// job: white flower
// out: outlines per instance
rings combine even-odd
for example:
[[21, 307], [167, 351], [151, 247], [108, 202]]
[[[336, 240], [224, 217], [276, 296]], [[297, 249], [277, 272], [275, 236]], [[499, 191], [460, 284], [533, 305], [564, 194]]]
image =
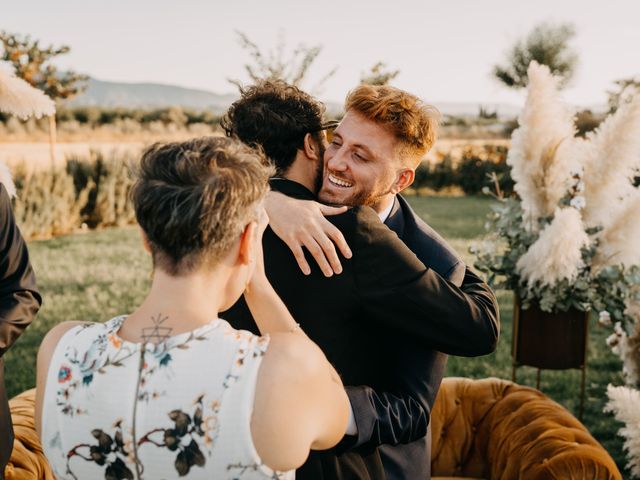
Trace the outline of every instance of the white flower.
[[627, 352], [627, 341], [628, 337], [622, 326], [620, 322], [616, 322], [614, 326], [614, 333], [607, 338], [606, 342], [609, 347], [611, 347], [611, 351], [622, 358], [626, 356]]
[[611, 316], [609, 312], [605, 310], [604, 310], [600, 312], [599, 313], [599, 318], [598, 320], [600, 325], [607, 327], [611, 326], [612, 325]]
[[586, 201], [584, 197], [582, 196], [576, 196], [572, 198], [570, 202], [570, 206], [578, 210], [582, 210], [586, 205]]
[[612, 348], [618, 345], [618, 344], [620, 340], [619, 336], [615, 333], [614, 333], [607, 337], [606, 342], [608, 346]]
[[578, 192], [584, 192], [585, 186], [585, 184], [583, 180], [579, 180], [576, 184], [575, 187], [575, 191]]

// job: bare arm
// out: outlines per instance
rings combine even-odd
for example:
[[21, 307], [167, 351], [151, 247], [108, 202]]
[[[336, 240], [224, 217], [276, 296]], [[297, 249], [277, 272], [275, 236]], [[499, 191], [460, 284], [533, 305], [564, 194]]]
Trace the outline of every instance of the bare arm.
[[269, 223], [275, 234], [289, 246], [302, 272], [307, 275], [311, 272], [309, 265], [305, 258], [303, 247], [307, 249], [312, 255], [325, 275], [329, 277], [334, 273], [338, 274], [342, 272], [342, 267], [335, 247], [337, 246], [346, 258], [351, 258], [351, 251], [343, 235], [325, 216], [340, 214], [346, 211], [348, 207], [330, 207], [314, 201], [294, 199], [283, 194], [271, 191], [267, 196], [265, 203], [265, 207], [269, 216]]
[[251, 427], [254, 443], [261, 458], [271, 468], [277, 470], [290, 470], [302, 466], [311, 449], [327, 449], [337, 444], [345, 433], [349, 409], [349, 401], [339, 376], [317, 345], [311, 341], [299, 327], [282, 301], [269, 283], [265, 274], [261, 241], [256, 251], [256, 264], [254, 272], [245, 292], [245, 299], [261, 333], [271, 335], [270, 343], [259, 370]]
[[318, 450], [330, 448], [337, 444], [344, 435], [348, 419], [349, 401], [339, 378], [319, 348], [309, 340], [301, 336], [280, 333], [273, 335], [259, 371], [251, 427], [254, 443], [261, 458], [270, 467], [277, 470], [295, 469], [303, 464], [311, 449]]
[[262, 242], [262, 235], [269, 219], [264, 211], [257, 228], [258, 233], [255, 248], [254, 271], [244, 293], [246, 303], [262, 335], [280, 332], [301, 332], [292, 316], [269, 282], [265, 272]]

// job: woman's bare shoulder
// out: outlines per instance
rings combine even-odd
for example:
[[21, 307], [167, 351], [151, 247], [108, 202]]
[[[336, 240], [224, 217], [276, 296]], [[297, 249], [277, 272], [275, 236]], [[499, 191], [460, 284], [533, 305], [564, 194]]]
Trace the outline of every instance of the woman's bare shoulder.
[[315, 344], [300, 334], [279, 333], [271, 335], [270, 343], [262, 362], [256, 387], [253, 416], [251, 426], [253, 440], [258, 453], [267, 466], [277, 470], [292, 470], [303, 464], [318, 433], [313, 420], [317, 415], [313, 398], [318, 393], [314, 390], [322, 385], [317, 379], [326, 373], [326, 361], [323, 354]]
[[64, 334], [73, 328], [78, 327], [76, 326], [90, 325], [92, 322], [76, 321], [67, 321], [56, 325], [46, 334], [41, 344], [41, 349], [44, 347], [55, 347]]
[[87, 325], [91, 324], [91, 322], [76, 321], [67, 321], [56, 325], [46, 334], [39, 348], [38, 356], [39, 364], [44, 360], [50, 359], [57, 345], [62, 337], [70, 330], [78, 326]]

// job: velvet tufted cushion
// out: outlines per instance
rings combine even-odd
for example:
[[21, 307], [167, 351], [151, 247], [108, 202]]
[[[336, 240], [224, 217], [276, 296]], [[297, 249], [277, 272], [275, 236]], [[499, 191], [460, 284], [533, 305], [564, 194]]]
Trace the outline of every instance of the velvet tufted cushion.
[[[460, 378], [445, 378], [439, 392], [432, 414], [432, 476], [436, 479], [537, 480], [587, 480], [604, 479], [621, 480], [621, 476], [610, 456], [588, 432], [584, 426], [565, 409], [537, 390], [494, 378], [475, 380]], [[12, 399], [10, 405], [16, 438], [11, 458], [6, 471], [7, 480], [55, 480], [43, 454], [34, 427], [33, 415], [35, 400], [35, 390], [31, 389]]]
[[12, 454], [5, 471], [6, 480], [54, 480], [54, 476], [44, 456], [35, 428], [34, 420], [35, 398], [35, 388], [24, 392], [10, 400], [9, 404], [13, 423], [15, 438]]
[[572, 414], [537, 390], [494, 378], [475, 380], [463, 378], [444, 378], [432, 414], [432, 473], [433, 477], [480, 478], [491, 480], [544, 480], [621, 479], [621, 475], [611, 457]]

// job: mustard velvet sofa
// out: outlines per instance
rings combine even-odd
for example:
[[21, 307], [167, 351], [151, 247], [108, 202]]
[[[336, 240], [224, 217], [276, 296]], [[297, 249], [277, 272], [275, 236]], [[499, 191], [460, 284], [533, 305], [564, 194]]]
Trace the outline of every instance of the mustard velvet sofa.
[[[432, 413], [432, 479], [539, 480], [622, 480], [621, 475], [611, 457], [572, 414], [537, 390], [495, 378], [476, 380], [464, 378], [445, 378]], [[54, 480], [53, 475], [44, 456], [34, 428], [33, 414], [35, 401], [35, 390], [31, 389], [10, 400], [10, 405], [16, 438], [10, 462], [5, 471], [7, 480]]]
[[572, 414], [538, 390], [495, 378], [476, 380], [464, 378], [444, 378], [432, 414], [432, 477], [444, 479], [529, 480], [621, 480], [621, 475], [613, 459]]

